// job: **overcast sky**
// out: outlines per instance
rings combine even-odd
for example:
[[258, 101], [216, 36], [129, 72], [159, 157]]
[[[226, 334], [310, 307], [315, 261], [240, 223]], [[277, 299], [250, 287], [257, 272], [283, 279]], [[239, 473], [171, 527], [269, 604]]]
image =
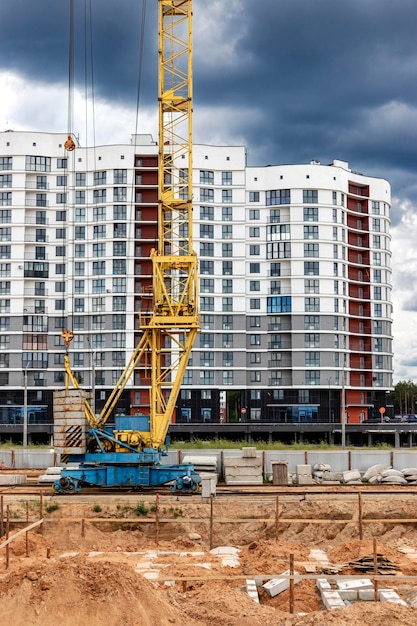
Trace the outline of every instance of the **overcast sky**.
[[[417, 379], [417, 0], [194, 0], [194, 139], [196, 143], [247, 146], [249, 165], [303, 163], [315, 159], [327, 164], [335, 158], [348, 161], [353, 170], [388, 179], [392, 186], [392, 225], [395, 379]], [[69, 0], [1, 0], [0, 5], [0, 129], [66, 132], [68, 125], [68, 62]], [[79, 132], [81, 144], [128, 143], [135, 129], [140, 40], [144, 0], [91, 0], [91, 29], [93, 33], [93, 64], [95, 104], [93, 136], [92, 108], [84, 102], [91, 91], [91, 70], [86, 76], [84, 58], [90, 59], [90, 45], [85, 52], [84, 15], [90, 15], [90, 0], [75, 0], [75, 64], [74, 131]], [[151, 132], [157, 139], [157, 0], [147, 0], [138, 132]]]

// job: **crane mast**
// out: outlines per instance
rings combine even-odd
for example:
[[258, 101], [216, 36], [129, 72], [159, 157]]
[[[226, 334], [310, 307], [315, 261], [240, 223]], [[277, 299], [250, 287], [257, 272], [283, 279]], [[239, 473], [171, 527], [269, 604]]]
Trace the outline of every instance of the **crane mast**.
[[[89, 404], [85, 402], [85, 415], [88, 425], [95, 430], [104, 427], [136, 367], [150, 365], [150, 411], [149, 430], [121, 429], [115, 431], [116, 439], [136, 448], [148, 448], [159, 449], [164, 443], [194, 341], [199, 328], [197, 284], [197, 257], [193, 249], [192, 230], [192, 0], [158, 0], [158, 102], [159, 124], [158, 175], [158, 246], [151, 251], [152, 268], [153, 308], [149, 313], [140, 312], [140, 327], [142, 335], [131, 357], [99, 415], [95, 415]], [[80, 388], [71, 370], [68, 349], [74, 333], [67, 330], [61, 333], [68, 350], [64, 359], [67, 389], [70, 380], [75, 388]]]
[[152, 251], [154, 308], [152, 316], [145, 323], [143, 330], [148, 336], [151, 355], [151, 382], [150, 415], [152, 446], [158, 446], [164, 441], [199, 325], [197, 306], [197, 258], [193, 249], [192, 230], [192, 0], [159, 0], [159, 43], [158, 92], [159, 118], [158, 187], [158, 248]]

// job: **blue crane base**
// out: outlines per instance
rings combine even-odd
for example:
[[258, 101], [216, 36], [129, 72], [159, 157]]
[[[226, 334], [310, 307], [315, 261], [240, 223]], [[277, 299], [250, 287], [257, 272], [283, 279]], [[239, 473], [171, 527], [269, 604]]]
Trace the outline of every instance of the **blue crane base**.
[[129, 465], [126, 457], [131, 455], [113, 453], [108, 456], [117, 456], [122, 457], [119, 462], [107, 464], [102, 457], [100, 463], [88, 462], [82, 462], [76, 467], [69, 467], [62, 470], [60, 477], [53, 485], [53, 491], [58, 494], [71, 494], [79, 492], [83, 486], [98, 487], [129, 487], [133, 488], [148, 487], [157, 487], [169, 484], [172, 491], [189, 492], [196, 491], [201, 481], [200, 476], [195, 472], [192, 464], [165, 465], [157, 464], [143, 465], [139, 464]]

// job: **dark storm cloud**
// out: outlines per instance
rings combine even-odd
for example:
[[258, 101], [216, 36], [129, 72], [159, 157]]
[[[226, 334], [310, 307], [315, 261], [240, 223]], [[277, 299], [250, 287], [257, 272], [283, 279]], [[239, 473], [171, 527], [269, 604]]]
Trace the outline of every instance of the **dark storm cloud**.
[[[234, 135], [241, 137], [248, 148], [249, 164], [309, 162], [313, 158], [326, 163], [335, 158], [348, 160], [353, 170], [390, 179], [393, 186], [393, 195], [417, 203], [415, 176], [417, 162], [416, 76], [417, 70], [417, 2], [412, 0], [237, 0], [194, 0], [195, 48], [194, 78], [195, 120], [203, 108], [213, 110], [213, 118], [223, 132], [225, 145], [230, 142], [230, 129], [215, 112], [220, 108], [236, 112], [235, 120], [226, 123], [237, 125], [241, 119], [238, 114], [244, 108], [254, 113], [245, 117], [244, 127], [233, 127]], [[0, 69], [14, 70], [28, 77], [46, 82], [66, 82], [68, 73], [69, 0], [6, 0], [1, 3]], [[92, 0], [95, 92], [98, 96], [134, 106], [136, 101], [139, 47], [143, 0]], [[141, 104], [156, 104], [157, 76], [157, 0], [148, 0], [141, 94]], [[75, 77], [77, 84], [84, 84], [84, 1], [75, 0], [76, 60]], [[223, 44], [230, 41], [233, 49], [220, 57], [215, 41], [220, 32]], [[210, 142], [200, 132], [197, 141]], [[394, 212], [394, 221], [399, 219], [399, 212]]]

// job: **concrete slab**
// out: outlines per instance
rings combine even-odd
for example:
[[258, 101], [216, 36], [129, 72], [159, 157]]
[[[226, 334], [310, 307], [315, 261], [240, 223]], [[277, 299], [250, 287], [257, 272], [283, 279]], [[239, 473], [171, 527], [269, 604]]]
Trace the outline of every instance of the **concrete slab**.
[[[290, 579], [286, 577], [290, 575], [290, 570], [286, 570], [281, 576], [285, 576], [285, 578], [274, 578], [269, 581], [262, 586], [266, 592], [270, 597], [274, 597], [289, 588]], [[301, 579], [298, 572], [294, 571], [294, 583], [297, 584]]]
[[406, 602], [400, 598], [400, 597], [394, 590], [390, 589], [384, 589], [379, 591], [379, 598], [380, 602], [389, 602], [397, 604], [404, 606], [408, 606]]
[[342, 580], [337, 582], [337, 586], [338, 590], [353, 590], [358, 591], [361, 589], [374, 589], [373, 582], [369, 579], [351, 579], [353, 580], [347, 579], [349, 580]]
[[319, 592], [326, 591], [331, 591], [332, 589], [330, 584], [326, 578], [318, 578], [316, 581], [317, 588], [321, 591]]
[[369, 601], [371, 602], [375, 600], [375, 593], [374, 589], [361, 589], [359, 590], [358, 591], [358, 599], [361, 601]]
[[246, 582], [246, 591], [251, 598], [257, 603], [259, 604], [259, 597], [256, 583], [254, 579], [247, 579]]
[[18, 474], [14, 474], [0, 473], [0, 485], [22, 485], [26, 484], [27, 480], [27, 476], [26, 475]]
[[342, 608], [346, 607], [341, 597], [337, 591], [324, 591], [321, 595], [324, 606], [329, 610], [333, 610]]

